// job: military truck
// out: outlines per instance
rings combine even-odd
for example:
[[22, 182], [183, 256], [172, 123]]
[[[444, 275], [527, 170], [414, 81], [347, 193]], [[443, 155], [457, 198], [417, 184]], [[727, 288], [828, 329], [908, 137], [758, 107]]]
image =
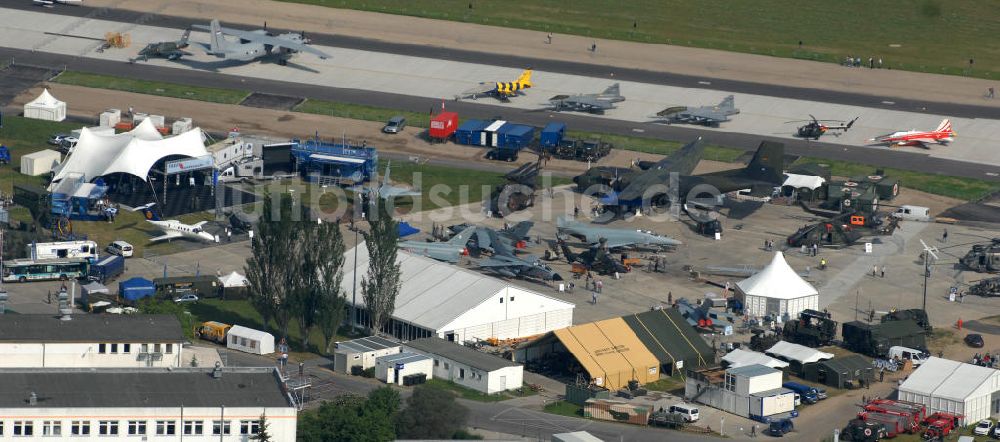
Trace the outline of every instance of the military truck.
[[883, 439], [887, 437], [885, 425], [879, 422], [873, 421], [868, 421], [860, 419], [852, 419], [842, 431], [840, 435], [842, 440], [857, 442], [875, 442]]
[[749, 346], [752, 351], [763, 352], [776, 344], [783, 339], [781, 333], [774, 333], [759, 327], [755, 327], [751, 329], [752, 336], [751, 337]]
[[800, 312], [799, 321], [789, 321], [785, 323], [782, 333], [784, 340], [790, 342], [811, 347], [817, 347], [829, 345], [836, 335], [837, 330], [837, 322], [832, 320], [829, 312], [822, 312], [810, 309], [807, 309]]
[[604, 142], [598, 139], [582, 140], [571, 138], [564, 138], [555, 149], [554, 154], [556, 158], [588, 162], [594, 162], [608, 155], [613, 148], [612, 144]]
[[970, 287], [969, 292], [970, 294], [984, 297], [1000, 296], [1000, 277], [997, 277], [978, 281], [978, 282]]
[[1000, 272], [1000, 238], [993, 238], [989, 244], [976, 244], [960, 259], [960, 263], [968, 269], [981, 273], [995, 273]]
[[884, 358], [888, 356], [889, 349], [893, 346], [901, 346], [926, 351], [926, 330], [913, 319], [891, 321], [879, 324], [869, 324], [859, 321], [844, 323], [842, 327], [842, 332], [844, 347], [854, 352], [877, 358]]
[[884, 323], [896, 320], [914, 320], [928, 333], [932, 332], [933, 328], [930, 322], [926, 311], [922, 309], [906, 309], [902, 310], [894, 310], [886, 314], [881, 317], [881, 322]]

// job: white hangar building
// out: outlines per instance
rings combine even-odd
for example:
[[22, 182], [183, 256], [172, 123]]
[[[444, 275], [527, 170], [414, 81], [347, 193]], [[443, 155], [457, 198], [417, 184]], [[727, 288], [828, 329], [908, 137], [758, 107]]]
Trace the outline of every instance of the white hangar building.
[[[396, 257], [401, 270], [401, 286], [392, 318], [384, 332], [398, 339], [410, 340], [433, 336], [456, 342], [490, 338], [505, 339], [528, 337], [571, 326], [575, 305], [508, 282], [467, 269], [400, 250]], [[352, 290], [356, 288], [358, 306], [353, 322], [360, 326], [366, 326], [368, 318], [362, 295], [362, 280], [367, 273], [370, 258], [364, 242], [358, 245], [356, 266], [352, 269], [354, 261], [354, 248], [345, 252], [345, 271], [342, 284], [349, 305], [352, 301]], [[356, 279], [357, 287], [350, 285]]]
[[935, 412], [947, 412], [964, 415], [963, 425], [969, 425], [1000, 413], [1000, 370], [935, 357], [931, 357], [916, 369], [898, 389], [899, 399], [924, 404], [928, 409], [928, 414]]

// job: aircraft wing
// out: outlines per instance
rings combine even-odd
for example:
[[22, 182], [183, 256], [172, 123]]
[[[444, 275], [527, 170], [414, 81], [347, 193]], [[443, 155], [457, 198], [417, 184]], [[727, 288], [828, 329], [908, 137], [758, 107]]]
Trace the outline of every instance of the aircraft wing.
[[458, 262], [459, 258], [459, 254], [453, 251], [433, 248], [429, 248], [421, 251], [418, 249], [413, 251], [413, 253], [418, 253], [436, 260], [452, 263]]
[[201, 221], [197, 223], [192, 225], [192, 227], [196, 228], [200, 228], [201, 227], [209, 221]]
[[180, 232], [173, 231], [169, 231], [163, 235], [155, 237], [150, 239], [151, 242], [156, 242], [164, 240], [179, 238], [183, 236]]
[[711, 108], [698, 108], [689, 110], [687, 113], [689, 119], [712, 122], [721, 122], [728, 121], [728, 115], [724, 112]]
[[629, 241], [621, 239], [608, 239], [605, 244], [608, 249], [613, 249], [623, 247], [627, 247], [636, 245], [636, 241]]
[[484, 82], [475, 87], [469, 89], [465, 91], [458, 95], [459, 98], [474, 98], [482, 95], [486, 95], [496, 90], [496, 84]]
[[670, 172], [675, 172], [681, 175], [690, 175], [699, 163], [704, 152], [706, 145], [700, 137], [698, 139], [687, 144], [656, 163], [653, 168], [666, 170]]
[[517, 267], [523, 264], [512, 262], [507, 260], [495, 258], [489, 258], [478, 263], [478, 266], [484, 268], [502, 268]]
[[907, 141], [925, 144], [935, 143], [939, 142], [936, 139], [927, 137], [922, 137], [924, 138], [915, 138]]
[[399, 197], [418, 197], [422, 195], [422, 191], [413, 190], [400, 187], [388, 186], [382, 186], [379, 191], [379, 196], [383, 199], [391, 199]]

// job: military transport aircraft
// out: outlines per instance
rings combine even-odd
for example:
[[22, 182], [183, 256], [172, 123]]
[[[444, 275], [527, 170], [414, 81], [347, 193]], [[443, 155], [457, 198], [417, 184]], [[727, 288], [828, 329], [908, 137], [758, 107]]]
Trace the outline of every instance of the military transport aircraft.
[[551, 108], [557, 111], [563, 110], [596, 113], [602, 113], [607, 110], [615, 108], [614, 103], [625, 101], [625, 97], [620, 94], [620, 87], [617, 82], [600, 93], [569, 95], [558, 95], [549, 99], [549, 104]]
[[720, 123], [729, 121], [729, 117], [740, 112], [734, 105], [734, 95], [729, 95], [721, 101], [718, 105], [712, 106], [704, 106], [691, 108], [684, 106], [671, 107], [657, 113], [654, 118], [655, 122], [669, 123], [683, 123], [694, 124], [717, 127]]
[[188, 56], [192, 54], [183, 50], [189, 46], [188, 42], [191, 30], [189, 29], [185, 31], [180, 40], [175, 41], [159, 42], [151, 43], [141, 49], [137, 55], [132, 61], [139, 59], [146, 61], [151, 57], [165, 58], [169, 60], [177, 60], [184, 56]]
[[514, 81], [510, 82], [482, 82], [476, 87], [463, 92], [455, 97], [456, 100], [467, 98], [475, 99], [481, 96], [493, 96], [502, 101], [509, 101], [509, 98], [518, 95], [525, 89], [531, 88], [533, 84], [531, 80], [532, 70], [530, 68], [523, 71], [521, 75]]
[[[246, 31], [222, 27], [217, 19], [213, 19], [209, 26], [199, 25], [191, 25], [196, 29], [210, 31], [210, 45], [201, 44], [208, 54], [216, 57], [240, 61], [251, 61], [264, 57], [277, 57], [279, 65], [285, 65], [294, 53], [301, 52], [307, 52], [317, 56], [323, 60], [331, 57], [326, 53], [307, 45], [308, 41], [303, 33], [286, 33], [278, 35], [272, 35], [265, 29]], [[231, 36], [239, 39], [238, 43], [227, 40], [224, 36]]]

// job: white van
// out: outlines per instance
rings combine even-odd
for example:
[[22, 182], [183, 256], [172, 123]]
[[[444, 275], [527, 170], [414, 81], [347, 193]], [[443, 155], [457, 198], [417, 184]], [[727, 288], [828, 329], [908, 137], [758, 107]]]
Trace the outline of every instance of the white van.
[[115, 241], [107, 246], [106, 251], [109, 253], [122, 256], [124, 258], [133, 257], [133, 246], [125, 241]]
[[673, 405], [669, 408], [669, 413], [677, 413], [681, 414], [686, 422], [696, 422], [699, 418], [699, 411], [697, 407], [688, 404], [681, 403]]
[[895, 218], [903, 220], [917, 221], [930, 222], [929, 208], [920, 206], [902, 205], [891, 215]]
[[897, 359], [901, 361], [908, 360], [912, 361], [912, 365], [916, 367], [922, 364], [927, 358], [926, 354], [918, 350], [901, 346], [894, 346], [889, 349], [888, 356], [889, 359]]

